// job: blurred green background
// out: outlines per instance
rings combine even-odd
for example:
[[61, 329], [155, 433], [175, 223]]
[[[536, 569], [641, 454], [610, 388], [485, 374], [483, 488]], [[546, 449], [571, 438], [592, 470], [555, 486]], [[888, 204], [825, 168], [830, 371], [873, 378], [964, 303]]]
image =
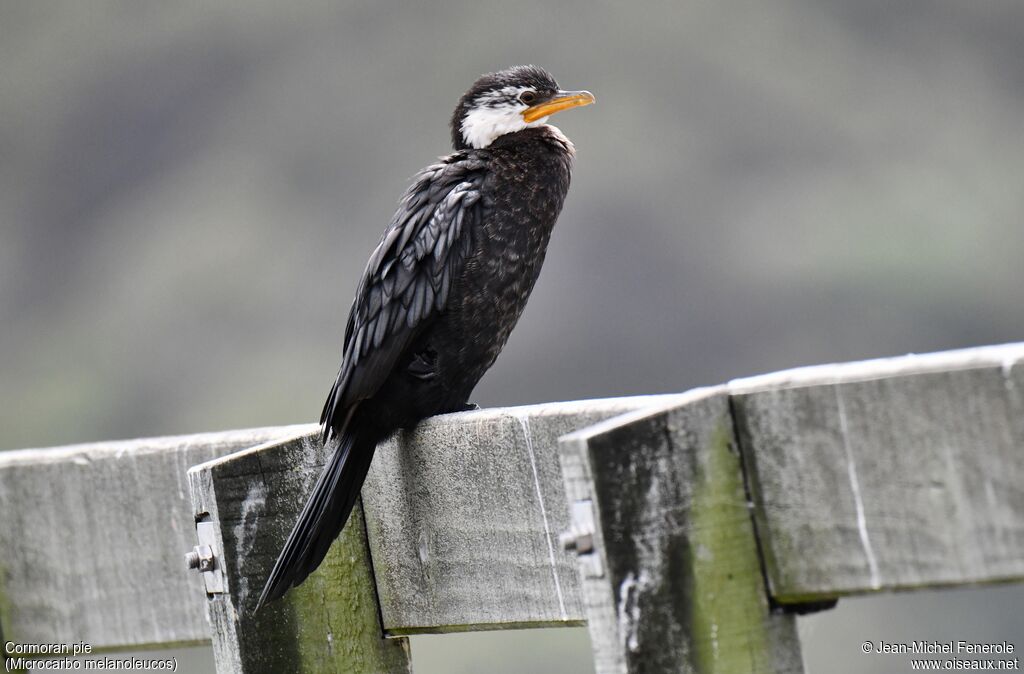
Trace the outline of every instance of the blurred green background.
[[[574, 183], [534, 296], [509, 345], [474, 397], [483, 406], [674, 391], [790, 366], [1021, 340], [1024, 296], [1024, 3], [1009, 1], [737, 0], [632, 3], [599, 1], [294, 2], [139, 3], [10, 0], [0, 10], [0, 449], [315, 420], [338, 365], [345, 318], [359, 272], [413, 172], [448, 150], [447, 120], [458, 97], [479, 73], [530, 61], [551, 69], [563, 87], [593, 90], [599, 103], [554, 120], [579, 148]], [[906, 661], [862, 657], [858, 647], [866, 639], [1011, 638], [1024, 648], [1024, 591], [1020, 586], [854, 601], [802, 624], [810, 672], [906, 672]], [[419, 637], [413, 643], [418, 672], [587, 672], [585, 631]], [[208, 652], [192, 652], [186, 671], [210, 671]]]

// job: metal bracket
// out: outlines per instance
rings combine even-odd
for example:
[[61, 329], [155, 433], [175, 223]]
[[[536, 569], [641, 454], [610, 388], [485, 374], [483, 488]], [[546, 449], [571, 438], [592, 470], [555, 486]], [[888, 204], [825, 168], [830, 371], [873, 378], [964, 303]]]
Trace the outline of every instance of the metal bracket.
[[217, 547], [216, 525], [212, 522], [202, 521], [196, 523], [197, 536], [200, 543], [184, 556], [188, 568], [200, 571], [203, 577], [207, 594], [222, 593], [226, 591], [223, 573], [221, 569], [219, 560], [221, 556], [216, 553]]
[[595, 523], [592, 499], [573, 501], [571, 509], [571, 529], [559, 535], [559, 540], [564, 550], [576, 553], [582, 571], [586, 577], [600, 578], [604, 575], [600, 556], [595, 549]]

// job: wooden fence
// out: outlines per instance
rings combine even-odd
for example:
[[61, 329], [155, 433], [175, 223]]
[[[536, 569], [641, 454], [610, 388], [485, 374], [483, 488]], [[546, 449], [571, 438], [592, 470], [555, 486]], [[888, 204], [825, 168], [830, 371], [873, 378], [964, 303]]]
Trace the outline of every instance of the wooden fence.
[[[598, 672], [801, 672], [802, 665], [793, 612], [851, 594], [1024, 580], [1024, 343], [788, 371], [681, 394], [565, 403], [470, 412], [433, 418], [381, 444], [355, 514], [322, 566], [303, 586], [254, 615], [254, 601], [324, 460], [313, 425], [285, 427], [0, 453], [0, 639], [20, 643], [85, 643], [104, 651], [213, 642], [218, 672], [405, 672], [411, 670], [407, 634], [587, 624]], [[194, 569], [188, 570], [181, 554], [191, 550]]]

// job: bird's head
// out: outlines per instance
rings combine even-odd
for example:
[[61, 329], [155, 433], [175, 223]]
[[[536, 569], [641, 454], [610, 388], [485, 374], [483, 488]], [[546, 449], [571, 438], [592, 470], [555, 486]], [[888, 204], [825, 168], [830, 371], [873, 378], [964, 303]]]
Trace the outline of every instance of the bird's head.
[[487, 147], [499, 136], [546, 123], [549, 116], [562, 110], [594, 103], [594, 96], [586, 91], [561, 91], [550, 73], [539, 67], [530, 65], [512, 67], [501, 71], [484, 75], [464, 94], [454, 112], [451, 123], [453, 144], [456, 150]]

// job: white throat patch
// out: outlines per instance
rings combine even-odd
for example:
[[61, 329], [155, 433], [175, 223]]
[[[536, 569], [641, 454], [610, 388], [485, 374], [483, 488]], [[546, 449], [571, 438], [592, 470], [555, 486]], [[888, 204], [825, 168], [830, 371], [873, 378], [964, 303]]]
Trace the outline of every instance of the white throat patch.
[[514, 87], [507, 87], [500, 91], [487, 94], [474, 101], [474, 106], [462, 121], [460, 130], [467, 145], [476, 149], [487, 148], [498, 136], [528, 128], [542, 125], [547, 121], [546, 117], [527, 123], [520, 114], [529, 106], [521, 103], [510, 104], [506, 102], [498, 103], [498, 99], [507, 99], [516, 96], [527, 89]]

